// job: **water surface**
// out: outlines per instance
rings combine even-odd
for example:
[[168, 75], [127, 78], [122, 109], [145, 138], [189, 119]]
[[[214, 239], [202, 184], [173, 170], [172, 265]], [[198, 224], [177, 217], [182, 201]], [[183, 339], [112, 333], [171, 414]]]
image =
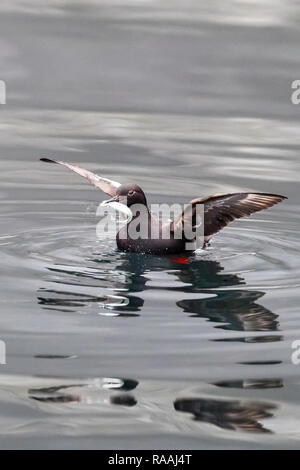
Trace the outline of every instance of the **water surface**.
[[[146, 1], [47, 1], [43, 7], [35, 0], [0, 2], [0, 78], [7, 82], [7, 104], [0, 107], [0, 236], [1, 338], [7, 344], [7, 365], [0, 365], [0, 447], [7, 448], [298, 448], [300, 437], [299, 366], [291, 364], [292, 342], [300, 338], [299, 295], [300, 258], [298, 192], [300, 139], [299, 128], [299, 108], [290, 104], [291, 82], [299, 77], [299, 6], [297, 2], [246, 2], [212, 2]], [[65, 159], [122, 182], [134, 181], [144, 187], [150, 202], [186, 202], [195, 197], [216, 192], [248, 190], [285, 194], [290, 199], [270, 210], [237, 222], [220, 233], [208, 249], [186, 258], [118, 253], [113, 236], [96, 238], [96, 209], [105, 196], [65, 169], [40, 163], [41, 156]]]

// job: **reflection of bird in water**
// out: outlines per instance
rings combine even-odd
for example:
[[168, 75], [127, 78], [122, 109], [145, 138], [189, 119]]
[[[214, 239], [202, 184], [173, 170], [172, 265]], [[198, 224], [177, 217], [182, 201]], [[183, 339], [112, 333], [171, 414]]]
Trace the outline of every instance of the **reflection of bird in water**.
[[[29, 399], [45, 403], [85, 403], [90, 404], [101, 403], [106, 400], [104, 393], [108, 391], [113, 392], [109, 398], [110, 403], [117, 405], [128, 406], [134, 406], [137, 402], [133, 396], [126, 393], [135, 389], [138, 385], [138, 381], [132, 379], [116, 378], [104, 378], [102, 379], [95, 379], [86, 383], [77, 383], [66, 385], [59, 385], [50, 387], [34, 388], [28, 390]], [[123, 392], [122, 394], [114, 393], [115, 392]]]
[[135, 316], [134, 312], [138, 312], [143, 305], [144, 300], [136, 296], [98, 296], [88, 295], [51, 289], [39, 289], [38, 303], [45, 309], [50, 310], [54, 310], [62, 312], [76, 312], [94, 304], [98, 306], [104, 306], [115, 312], [119, 312], [124, 316]]
[[[78, 276], [76, 271], [67, 271], [57, 266], [55, 267], [56, 283], [58, 283], [57, 274], [61, 272], [62, 278], [61, 282], [66, 288], [66, 284], [72, 285], [72, 278], [74, 278], [74, 285], [71, 292], [64, 290], [43, 289], [39, 291], [38, 302], [45, 308], [63, 311], [77, 311], [94, 304], [104, 305], [117, 314], [125, 316], [131, 316], [142, 310], [145, 300], [136, 294], [150, 289], [154, 293], [161, 288], [148, 285], [149, 279], [149, 272], [170, 272], [180, 280], [180, 287], [175, 284], [162, 289], [173, 291], [176, 297], [193, 294], [193, 299], [185, 298], [176, 302], [177, 307], [188, 313], [193, 317], [206, 318], [212, 322], [221, 324], [217, 328], [238, 331], [278, 331], [277, 315], [257, 302], [265, 293], [240, 287], [246, 283], [242, 277], [233, 273], [226, 273], [219, 262], [212, 260], [182, 257], [161, 257], [128, 253], [124, 253], [114, 266], [114, 270], [119, 273], [122, 278], [122, 283], [112, 278], [108, 286], [106, 281], [106, 287], [127, 290], [118, 296], [96, 296], [74, 292], [74, 286], [78, 285]], [[213, 295], [213, 297], [195, 298], [196, 293]], [[97, 286], [97, 268], [93, 273], [93, 285]], [[99, 270], [99, 283], [102, 284], [102, 271]], [[80, 278], [84, 280], [85, 273], [80, 271]], [[92, 261], [98, 266], [98, 261], [95, 257]], [[64, 275], [68, 276], [67, 283]], [[88, 278], [92, 275], [88, 273]], [[234, 289], [237, 285], [239, 289]]]
[[231, 273], [224, 273], [224, 269], [219, 262], [213, 260], [195, 259], [184, 264], [184, 258], [180, 258], [179, 263], [176, 257], [166, 257], [162, 258], [150, 257], [140, 257], [127, 254], [125, 259], [117, 269], [129, 272], [128, 290], [134, 292], [146, 290], [148, 278], [143, 275], [148, 271], [171, 271], [185, 286], [166, 288], [177, 293], [183, 292], [187, 294], [203, 293], [214, 294], [214, 297], [177, 300], [176, 305], [192, 316], [206, 318], [213, 322], [225, 324], [217, 327], [237, 331], [276, 331], [278, 328], [277, 315], [256, 302], [263, 296], [265, 292], [242, 289], [236, 289], [220, 290], [224, 288], [243, 285], [245, 281], [241, 277]]
[[259, 421], [260, 420], [273, 417], [271, 410], [277, 409], [275, 405], [262, 403], [243, 403], [239, 401], [226, 401], [196, 398], [178, 399], [174, 402], [175, 410], [193, 414], [195, 420], [213, 424], [223, 429], [243, 431], [257, 433], [270, 433], [271, 431], [263, 426]]
[[244, 284], [244, 279], [234, 274], [223, 273], [224, 269], [218, 261], [197, 258], [172, 256], [173, 257], [158, 257], [151, 255], [142, 255], [126, 253], [122, 257], [121, 262], [117, 266], [117, 270], [124, 273], [126, 279], [125, 286], [131, 292], [140, 292], [151, 289], [151, 290], [160, 289], [159, 287], [146, 286], [149, 279], [149, 272], [170, 272], [182, 283], [178, 288], [175, 282], [173, 287], [162, 287], [175, 293], [193, 293], [202, 292], [208, 289], [220, 288]]
[[[59, 384], [46, 387], [32, 388], [28, 390], [29, 398], [42, 404], [54, 404], [61, 406], [73, 403], [99, 406], [100, 413], [103, 405], [115, 405], [123, 407], [135, 407], [138, 402], [132, 392], [139, 384], [138, 380], [122, 378], [96, 378], [84, 383], [80, 381], [68, 384]], [[223, 429], [247, 432], [260, 433], [272, 432], [261, 424], [260, 420], [273, 417], [272, 411], [277, 408], [272, 404], [255, 402], [245, 403], [238, 400], [230, 401], [201, 398], [181, 398], [174, 401], [174, 410], [193, 414], [195, 420], [213, 424]], [[279, 386], [280, 379], [268, 380], [268, 387], [273, 388]], [[169, 398], [165, 396], [164, 409], [170, 410]], [[144, 406], [150, 411], [152, 406], [147, 406], [147, 394], [143, 399]], [[257, 380], [255, 384], [265, 386], [261, 381]], [[233, 381], [231, 386], [240, 386]], [[152, 391], [149, 399], [154, 400]], [[155, 387], [156, 393], [160, 390]]]
[[263, 292], [242, 290], [232, 290], [230, 291], [216, 292], [216, 297], [201, 299], [187, 299], [177, 302], [177, 305], [182, 308], [186, 312], [191, 313], [193, 317], [198, 317], [207, 318], [209, 321], [223, 324], [215, 327], [219, 328], [238, 331], [276, 331], [278, 327], [277, 316], [269, 310], [256, 302], [259, 299], [265, 294]]
[[276, 378], [269, 379], [265, 379], [260, 378], [256, 379], [234, 380], [232, 380], [214, 382], [213, 385], [223, 388], [228, 388], [249, 389], [259, 389], [282, 388], [284, 385], [282, 379], [274, 379]]

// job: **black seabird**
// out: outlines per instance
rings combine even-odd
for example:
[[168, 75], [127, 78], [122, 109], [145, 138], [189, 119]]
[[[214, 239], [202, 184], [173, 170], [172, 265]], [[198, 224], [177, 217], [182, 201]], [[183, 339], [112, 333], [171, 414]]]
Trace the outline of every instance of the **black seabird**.
[[[123, 251], [141, 253], [164, 254], [173, 254], [191, 251], [187, 246], [190, 241], [185, 238], [184, 227], [188, 219], [192, 230], [197, 223], [196, 218], [197, 205], [202, 205], [204, 213], [204, 228], [203, 247], [208, 242], [210, 238], [235, 219], [248, 216], [255, 212], [269, 208], [287, 198], [283, 196], [274, 194], [245, 192], [217, 194], [199, 198], [193, 199], [178, 218], [172, 221], [164, 222], [154, 218], [148, 207], [146, 197], [142, 189], [137, 184], [121, 184], [93, 173], [85, 169], [69, 163], [44, 158], [40, 161], [63, 165], [87, 179], [93, 185], [112, 197], [106, 204], [114, 203], [125, 204], [128, 209], [136, 204], [140, 206], [138, 216], [151, 233], [159, 234], [154, 238], [150, 236], [138, 238], [130, 236], [130, 225], [136, 223], [137, 214], [134, 214], [130, 221], [119, 231], [116, 238], [118, 248]], [[166, 239], [164, 235], [166, 227], [171, 235]], [[178, 230], [182, 236], [177, 238]]]

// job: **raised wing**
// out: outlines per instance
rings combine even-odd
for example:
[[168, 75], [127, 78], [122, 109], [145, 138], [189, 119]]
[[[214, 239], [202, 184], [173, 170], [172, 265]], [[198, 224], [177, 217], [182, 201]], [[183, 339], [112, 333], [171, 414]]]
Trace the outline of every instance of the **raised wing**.
[[78, 166], [61, 161], [57, 161], [46, 158], [40, 158], [42, 162], [59, 164], [64, 166], [75, 172], [81, 176], [87, 179], [91, 184], [100, 189], [107, 194], [113, 197], [116, 195], [116, 190], [122, 185], [119, 183], [111, 180], [100, 176], [92, 172]]
[[184, 225], [188, 219], [185, 213], [190, 212], [191, 216], [189, 219], [194, 227], [196, 216], [196, 207], [199, 203], [204, 205], [204, 237], [207, 239], [218, 232], [234, 220], [243, 217], [250, 216], [252, 213], [266, 209], [288, 198], [284, 196], [264, 193], [228, 193], [226, 194], [219, 194], [213, 195], [203, 198], [198, 198], [190, 201], [188, 207], [181, 215], [178, 219], [174, 221], [171, 227], [174, 231], [180, 227], [183, 229]]

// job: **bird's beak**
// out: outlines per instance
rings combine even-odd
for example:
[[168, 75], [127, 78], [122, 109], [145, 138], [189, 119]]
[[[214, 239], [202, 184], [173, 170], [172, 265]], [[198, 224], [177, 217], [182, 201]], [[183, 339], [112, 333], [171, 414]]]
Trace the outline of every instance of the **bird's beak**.
[[128, 223], [132, 220], [133, 216], [132, 212], [129, 207], [126, 206], [126, 205], [119, 202], [119, 198], [120, 197], [116, 196], [108, 200], [106, 200], [101, 203], [101, 206], [105, 206], [104, 207], [108, 206], [123, 214], [128, 217], [127, 218], [126, 223]]
[[119, 201], [119, 197], [117, 196], [114, 197], [108, 200], [104, 200], [101, 204], [101, 206], [109, 205], [110, 204], [114, 202], [118, 202]]

